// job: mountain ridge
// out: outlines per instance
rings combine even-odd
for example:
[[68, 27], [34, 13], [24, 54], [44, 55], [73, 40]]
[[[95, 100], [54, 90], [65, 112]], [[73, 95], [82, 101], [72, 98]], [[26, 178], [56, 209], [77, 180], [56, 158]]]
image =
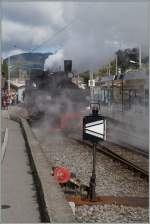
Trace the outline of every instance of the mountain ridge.
[[[44, 63], [47, 57], [48, 59], [48, 56], [54, 54], [50, 52], [45, 53], [37, 52], [33, 53], [23, 53], [15, 55], [10, 56], [10, 61], [9, 59], [10, 65], [23, 65], [21, 66], [25, 65], [29, 67], [34, 67], [32, 66], [38, 67], [38, 66], [42, 69], [44, 69]], [[3, 60], [7, 63], [8, 63], [8, 57]]]

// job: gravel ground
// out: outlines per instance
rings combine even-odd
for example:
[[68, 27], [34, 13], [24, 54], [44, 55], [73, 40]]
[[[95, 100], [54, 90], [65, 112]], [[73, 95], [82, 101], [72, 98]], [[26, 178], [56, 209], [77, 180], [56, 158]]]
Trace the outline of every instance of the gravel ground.
[[[97, 153], [96, 169], [97, 177], [97, 184], [96, 191], [98, 195], [131, 196], [144, 197], [148, 197], [148, 182], [144, 179], [139, 176], [139, 174], [125, 168], [125, 166], [114, 161], [103, 154]], [[50, 162], [55, 166], [63, 166], [68, 167], [71, 171], [76, 173], [77, 177], [85, 184], [88, 184], [91, 175], [92, 165], [92, 152], [91, 148], [79, 144], [72, 140], [69, 140], [61, 136], [59, 133], [55, 134], [50, 134], [48, 138], [41, 139], [39, 134], [39, 130], [35, 129], [35, 133], [41, 141], [42, 146], [47, 157]]]
[[[40, 142], [42, 146], [46, 156], [50, 163], [54, 166], [63, 166], [69, 168], [73, 172], [75, 172], [78, 178], [85, 184], [89, 184], [91, 174], [92, 166], [92, 152], [91, 148], [79, 144], [73, 140], [66, 138], [59, 133], [61, 132], [49, 133], [48, 137], [45, 132], [38, 129], [33, 129], [34, 133]], [[114, 161], [103, 154], [97, 153], [96, 169], [97, 177], [97, 184], [96, 189], [97, 195], [103, 195], [126, 196], [148, 197], [148, 182], [144, 179], [140, 177], [138, 173], [133, 172], [124, 167], [124, 165]], [[76, 212], [77, 222], [128, 222], [148, 222], [148, 210], [140, 208], [131, 208], [123, 206], [107, 205], [102, 206], [87, 206], [77, 207]]]
[[[45, 122], [36, 128], [33, 128], [34, 133], [40, 142], [42, 146], [46, 156], [50, 163], [54, 166], [63, 166], [68, 167], [71, 171], [76, 173], [77, 177], [85, 184], [88, 184], [91, 175], [92, 165], [92, 152], [91, 148], [82, 146], [76, 143], [76, 142], [63, 137], [60, 132], [49, 132], [48, 129], [49, 128]], [[124, 167], [123, 165], [116, 162], [104, 155], [97, 152], [97, 167], [96, 171], [97, 175], [97, 184], [96, 191], [98, 195], [131, 196], [148, 197], [148, 185], [147, 181], [141, 178], [138, 174], [131, 171]], [[100, 223], [148, 223], [148, 209], [127, 207], [126, 206], [106, 205], [85, 206], [76, 206], [76, 218], [77, 222], [86, 223], [84, 222], [93, 223], [97, 222]], [[16, 107], [14, 111], [20, 113], [20, 110], [25, 118], [29, 115], [25, 112], [22, 112], [22, 108], [20, 108], [16, 111]]]
[[139, 223], [148, 222], [148, 209], [135, 208], [122, 206], [110, 205], [99, 206], [101, 205], [97, 206], [84, 206], [76, 207], [76, 212], [77, 222], [87, 222], [94, 223], [92, 222], [107, 223]]

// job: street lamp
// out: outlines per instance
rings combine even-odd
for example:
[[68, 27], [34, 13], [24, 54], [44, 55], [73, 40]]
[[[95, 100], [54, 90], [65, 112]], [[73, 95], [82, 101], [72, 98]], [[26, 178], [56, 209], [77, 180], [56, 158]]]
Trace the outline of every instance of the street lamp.
[[139, 64], [139, 63], [132, 60], [131, 60], [128, 62], [135, 64]]
[[13, 69], [17, 66], [16, 65], [12, 65], [11, 67], [10, 63], [10, 59], [8, 59], [8, 91], [10, 94], [10, 81], [11, 69]]
[[136, 64], [139, 65], [139, 69], [141, 69], [141, 64], [138, 62], [131, 60], [129, 62], [136, 65]]
[[10, 94], [10, 55], [8, 58], [8, 91]]
[[141, 46], [139, 46], [138, 49], [139, 49], [138, 62], [131, 60], [129, 62], [134, 64], [138, 64], [139, 65], [139, 69], [141, 69], [142, 65], [142, 57]]
[[[8, 91], [10, 94], [10, 65], [11, 67], [10, 63], [10, 60], [11, 54], [8, 58]], [[13, 48], [16, 48], [16, 45], [14, 45]]]

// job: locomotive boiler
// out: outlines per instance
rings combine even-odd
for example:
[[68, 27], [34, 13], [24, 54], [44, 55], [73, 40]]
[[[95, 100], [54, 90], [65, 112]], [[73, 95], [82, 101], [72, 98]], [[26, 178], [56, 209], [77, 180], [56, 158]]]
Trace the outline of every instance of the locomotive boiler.
[[90, 94], [88, 89], [81, 89], [71, 81], [74, 74], [72, 72], [72, 60], [64, 60], [64, 71], [60, 70], [56, 72], [50, 71], [41, 71], [41, 74], [33, 76], [31, 76], [26, 85], [26, 93], [25, 102], [29, 112], [30, 116], [30, 121], [32, 124], [37, 121], [44, 119], [50, 122], [51, 129], [61, 128], [67, 130], [71, 129], [72, 130], [80, 127], [82, 117], [82, 113], [89, 104], [89, 94]]

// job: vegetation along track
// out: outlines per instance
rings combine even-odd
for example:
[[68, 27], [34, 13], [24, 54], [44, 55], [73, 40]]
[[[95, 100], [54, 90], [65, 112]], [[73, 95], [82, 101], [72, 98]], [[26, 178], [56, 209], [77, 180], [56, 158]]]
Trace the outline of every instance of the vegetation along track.
[[[128, 168], [134, 170], [136, 172], [138, 172], [144, 177], [148, 180], [149, 175], [148, 168], [149, 167], [143, 167], [142, 165], [148, 164], [148, 158], [144, 158], [142, 155], [142, 159], [141, 159], [141, 155], [137, 155], [140, 156], [140, 159], [136, 162], [134, 158], [134, 162], [129, 159], [126, 159], [124, 155], [122, 157], [118, 152], [118, 147], [119, 147], [119, 150], [122, 150], [122, 147], [121, 147], [117, 146], [116, 148], [116, 152], [114, 152], [114, 144], [111, 145], [111, 143], [109, 144], [108, 142], [107, 144], [103, 143], [101, 144], [97, 144], [97, 148], [96, 146], [97, 151], [102, 153], [108, 156], [114, 160], [121, 162], [123, 164], [128, 166]], [[80, 144], [90, 146], [88, 147], [92, 147], [92, 143], [88, 142], [89, 141], [84, 141], [80, 139], [75, 138], [71, 138]], [[140, 162], [139, 164], [139, 160], [141, 160], [143, 160]], [[133, 151], [132, 153], [132, 158], [133, 156]], [[123, 154], [125, 154], [124, 152]]]

